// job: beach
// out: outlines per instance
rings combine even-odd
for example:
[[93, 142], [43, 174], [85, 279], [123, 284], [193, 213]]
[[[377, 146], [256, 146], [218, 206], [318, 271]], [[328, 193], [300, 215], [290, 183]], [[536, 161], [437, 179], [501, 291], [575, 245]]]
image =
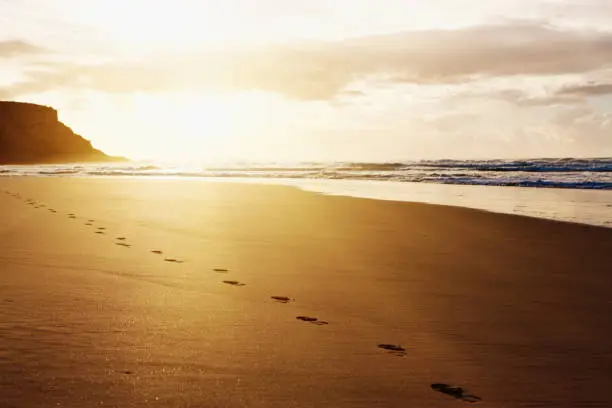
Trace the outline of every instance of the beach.
[[[612, 407], [612, 315], [612, 229], [446, 206], [322, 195], [286, 186], [212, 182], [174, 179], [2, 177], [0, 185], [0, 407], [449, 407], [467, 402], [431, 388], [432, 383], [454, 384], [483, 399], [476, 404], [493, 407]], [[399, 353], [379, 347], [381, 343], [402, 346]], [[316, 317], [317, 322], [298, 320], [297, 316]]]

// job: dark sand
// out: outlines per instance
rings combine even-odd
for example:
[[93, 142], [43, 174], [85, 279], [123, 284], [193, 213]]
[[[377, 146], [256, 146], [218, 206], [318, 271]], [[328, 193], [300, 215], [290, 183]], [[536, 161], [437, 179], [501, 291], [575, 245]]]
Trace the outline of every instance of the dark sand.
[[[22, 195], [17, 198], [0, 191], [0, 408], [60, 407], [452, 407], [468, 403], [431, 388], [436, 383], [456, 385], [483, 399], [477, 405], [496, 407], [612, 407], [612, 230], [448, 207], [316, 195], [287, 187], [170, 180], [43, 178], [0, 178], [0, 189]], [[65, 217], [71, 212], [106, 229], [107, 235], [93, 235], [91, 228]], [[55, 213], [25, 204], [27, 198], [59, 211]], [[113, 244], [121, 236], [134, 246], [128, 249]], [[297, 316], [315, 317], [327, 325], [298, 320]], [[284, 304], [271, 299], [282, 294], [292, 300]], [[222, 279], [246, 284], [240, 287], [222, 283]], [[402, 354], [380, 344], [405, 348]], [[229, 269], [221, 276], [214, 268]]]

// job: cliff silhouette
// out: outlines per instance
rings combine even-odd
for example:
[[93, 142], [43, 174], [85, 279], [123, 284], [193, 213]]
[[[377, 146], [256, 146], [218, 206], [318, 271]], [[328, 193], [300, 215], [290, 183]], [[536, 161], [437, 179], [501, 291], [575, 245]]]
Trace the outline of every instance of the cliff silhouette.
[[76, 134], [67, 126], [58, 120], [57, 111], [51, 107], [28, 103], [0, 101], [0, 164], [23, 164], [120, 161], [126, 160], [125, 158], [109, 156], [93, 147], [91, 142]]

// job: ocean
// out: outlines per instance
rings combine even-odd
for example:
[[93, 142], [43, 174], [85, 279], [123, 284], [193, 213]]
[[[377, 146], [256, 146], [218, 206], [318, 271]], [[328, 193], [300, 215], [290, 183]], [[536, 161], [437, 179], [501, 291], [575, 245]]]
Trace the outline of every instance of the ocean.
[[518, 160], [440, 160], [382, 163], [258, 163], [239, 162], [205, 165], [141, 162], [102, 164], [41, 165], [33, 166], [0, 166], [0, 176], [123, 177], [185, 177], [215, 180], [288, 184], [321, 193], [390, 200], [423, 202], [436, 204], [462, 206], [490, 211], [612, 227], [612, 158], [547, 158]]

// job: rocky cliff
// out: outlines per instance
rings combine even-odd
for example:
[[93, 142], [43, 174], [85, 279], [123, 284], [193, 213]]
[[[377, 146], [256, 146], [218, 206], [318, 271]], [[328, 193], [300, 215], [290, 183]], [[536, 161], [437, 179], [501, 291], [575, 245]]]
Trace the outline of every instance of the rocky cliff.
[[126, 160], [122, 158], [112, 157], [92, 147], [91, 143], [75, 133], [67, 126], [58, 120], [57, 111], [50, 107], [27, 103], [0, 101], [0, 164], [66, 163], [71, 162], [101, 162]]

